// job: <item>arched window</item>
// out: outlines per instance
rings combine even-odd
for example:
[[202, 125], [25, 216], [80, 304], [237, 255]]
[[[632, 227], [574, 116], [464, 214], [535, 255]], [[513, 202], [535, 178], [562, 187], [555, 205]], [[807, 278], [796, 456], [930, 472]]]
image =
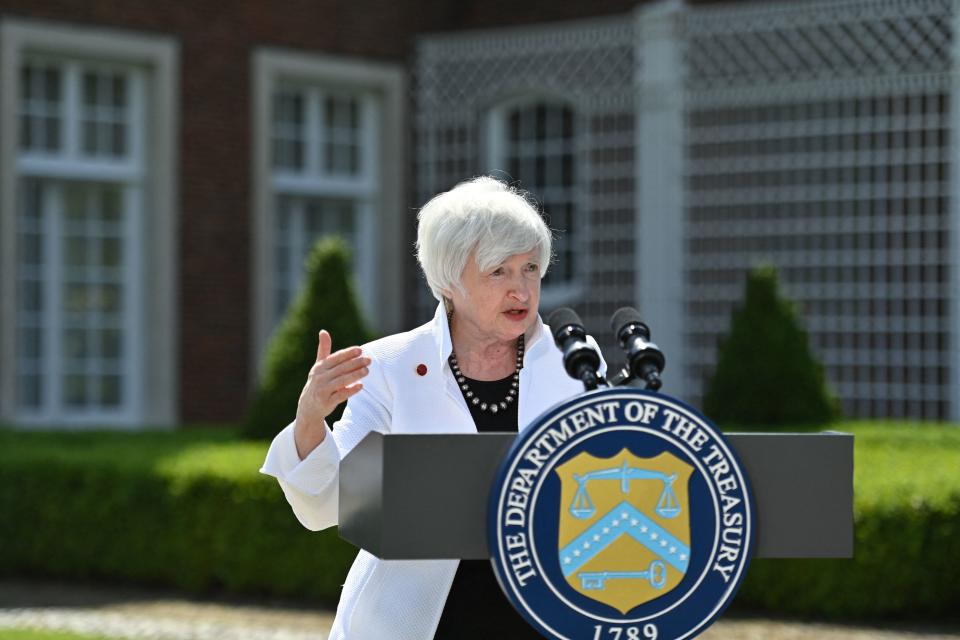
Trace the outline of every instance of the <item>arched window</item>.
[[528, 190], [540, 201], [549, 225], [556, 233], [554, 245], [555, 261], [543, 283], [543, 299], [546, 306], [564, 301], [575, 296], [582, 270], [580, 245], [582, 241], [577, 209], [578, 177], [576, 162], [576, 120], [574, 111], [569, 105], [555, 100], [536, 99], [510, 102], [491, 110], [488, 129], [489, 165], [492, 170], [503, 171], [522, 188]]

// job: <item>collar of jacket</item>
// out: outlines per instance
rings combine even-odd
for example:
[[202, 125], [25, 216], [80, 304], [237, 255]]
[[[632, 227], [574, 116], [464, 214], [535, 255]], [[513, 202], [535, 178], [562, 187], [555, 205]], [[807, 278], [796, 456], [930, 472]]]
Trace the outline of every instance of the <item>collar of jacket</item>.
[[[445, 375], [450, 370], [448, 358], [453, 349], [448, 318], [442, 301], [438, 306], [431, 324], [431, 328], [439, 355], [438, 370], [444, 372], [446, 392], [459, 406], [466, 415], [470, 417], [470, 411], [459, 387], [452, 375]], [[526, 340], [524, 355], [525, 366], [520, 373], [520, 388], [518, 412], [521, 430], [526, 424], [528, 417], [525, 410], [532, 383], [527, 365], [535, 361], [548, 352], [551, 342], [542, 319], [539, 314]]]
[[[437, 308], [432, 323], [432, 331], [440, 357], [439, 364], [441, 368], [449, 367], [448, 359], [453, 349], [452, 340], [448, 318], [442, 301]], [[536, 320], [526, 340], [524, 355], [524, 360], [536, 358], [545, 348], [549, 347], [549, 341], [544, 339], [547, 333], [542, 319], [538, 313]]]

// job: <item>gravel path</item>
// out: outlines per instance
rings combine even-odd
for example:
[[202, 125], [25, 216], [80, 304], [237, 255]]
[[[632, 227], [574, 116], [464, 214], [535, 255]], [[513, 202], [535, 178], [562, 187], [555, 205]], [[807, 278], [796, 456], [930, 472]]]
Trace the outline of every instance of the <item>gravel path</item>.
[[[284, 602], [258, 603], [251, 601], [197, 601], [184, 599], [181, 595], [167, 592], [28, 582], [0, 581], [0, 628], [29, 628], [91, 633], [127, 639], [174, 640], [318, 640], [327, 637], [332, 620], [333, 611], [310, 609]], [[960, 624], [950, 628], [896, 626], [876, 627], [851, 626], [755, 618], [724, 618], [699, 637], [712, 640], [960, 640]]]

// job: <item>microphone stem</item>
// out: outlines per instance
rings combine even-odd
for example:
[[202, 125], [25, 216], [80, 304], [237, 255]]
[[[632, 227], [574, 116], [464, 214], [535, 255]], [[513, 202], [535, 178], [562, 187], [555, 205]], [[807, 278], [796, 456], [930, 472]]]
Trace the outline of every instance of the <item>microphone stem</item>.
[[628, 369], [623, 368], [608, 379], [608, 383], [610, 387], [622, 385], [629, 382], [632, 378]]
[[578, 376], [587, 391], [597, 389], [599, 382], [597, 374], [589, 367], [585, 365], [580, 365], [578, 372]]

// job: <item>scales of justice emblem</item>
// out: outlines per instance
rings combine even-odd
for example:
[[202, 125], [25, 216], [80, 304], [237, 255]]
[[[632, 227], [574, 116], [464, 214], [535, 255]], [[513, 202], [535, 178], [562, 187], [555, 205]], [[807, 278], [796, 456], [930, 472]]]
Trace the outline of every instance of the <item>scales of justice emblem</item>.
[[688, 485], [694, 468], [667, 451], [650, 458], [640, 458], [625, 448], [611, 458], [600, 458], [584, 451], [554, 469], [561, 481], [558, 536], [558, 561], [563, 575], [570, 587], [584, 596], [608, 605], [625, 614], [636, 607], [668, 593], [683, 580], [690, 562], [690, 515]]

